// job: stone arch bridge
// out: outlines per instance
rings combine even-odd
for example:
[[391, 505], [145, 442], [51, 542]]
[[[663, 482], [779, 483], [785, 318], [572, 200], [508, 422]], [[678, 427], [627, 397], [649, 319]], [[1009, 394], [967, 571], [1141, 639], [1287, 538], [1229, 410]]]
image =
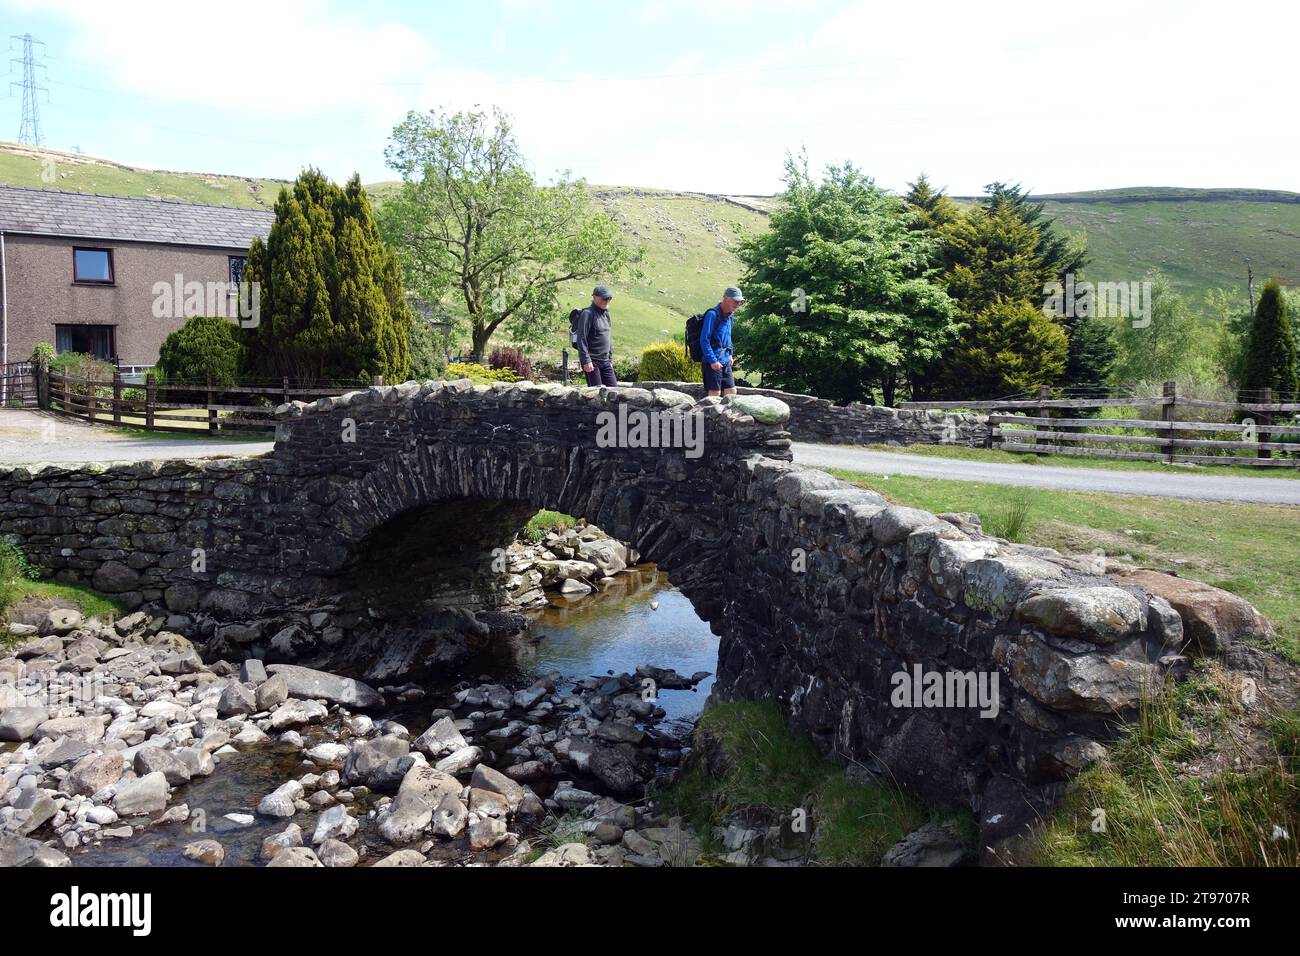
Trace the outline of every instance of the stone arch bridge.
[[[0, 468], [0, 534], [15, 538], [33, 561], [62, 579], [88, 583], [206, 638], [208, 655], [238, 660], [250, 654], [342, 667], [375, 679], [416, 671], [468, 653], [518, 625], [500, 606], [501, 580], [490, 559], [539, 507], [585, 517], [662, 566], [720, 638], [717, 692], [721, 698], [771, 698], [827, 752], [884, 771], [926, 799], [969, 806], [979, 813], [986, 843], [1006, 837], [1049, 803], [1068, 776], [1096, 757], [1119, 717], [1133, 713], [1145, 688], [1185, 669], [1190, 655], [1217, 652], [1227, 637], [1268, 632], [1268, 624], [1241, 601], [1209, 620], [1186, 594], [1188, 583], [1147, 572], [1114, 577], [1095, 559], [1080, 560], [987, 537], [971, 515], [938, 515], [890, 505], [879, 496], [791, 462], [784, 405], [761, 397], [696, 401], [671, 389], [607, 389], [452, 382], [409, 383], [280, 407], [274, 453], [253, 459]], [[622, 420], [701, 428], [699, 448], [649, 447], [629, 430], [611, 444], [600, 433], [621, 408]]]

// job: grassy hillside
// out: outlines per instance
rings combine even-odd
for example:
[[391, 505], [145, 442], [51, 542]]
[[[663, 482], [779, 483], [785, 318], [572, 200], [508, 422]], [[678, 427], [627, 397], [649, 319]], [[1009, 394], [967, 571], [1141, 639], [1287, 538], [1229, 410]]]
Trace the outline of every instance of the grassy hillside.
[[1096, 281], [1138, 281], [1150, 268], [1164, 271], [1195, 309], [1201, 306], [1208, 288], [1228, 288], [1245, 301], [1247, 262], [1254, 271], [1257, 290], [1267, 278], [1276, 278], [1289, 286], [1300, 286], [1300, 194], [1251, 190], [1130, 189], [1045, 197], [1048, 211], [1064, 229], [1087, 231], [1092, 260], [1084, 275]]
[[[645, 345], [682, 332], [685, 318], [718, 302], [725, 287], [739, 282], [740, 265], [735, 252], [738, 241], [766, 228], [766, 215], [720, 198], [655, 190], [597, 187], [596, 196], [633, 241], [642, 245], [645, 253], [641, 279], [612, 285], [616, 297], [611, 308], [616, 333], [616, 356], [637, 355]], [[566, 291], [576, 307], [590, 302], [590, 283], [574, 284]], [[556, 346], [561, 346], [568, 333], [558, 336]]]
[[[1138, 281], [1153, 267], [1165, 271], [1197, 310], [1207, 289], [1223, 286], [1245, 300], [1245, 269], [1248, 260], [1259, 284], [1271, 276], [1300, 287], [1300, 194], [1256, 189], [1199, 189], [1136, 187], [1127, 189], [1044, 195], [1048, 212], [1068, 231], [1086, 230], [1093, 259], [1083, 277], [1097, 281]], [[613, 284], [617, 357], [634, 357], [645, 344], [679, 332], [686, 316], [716, 302], [723, 287], [738, 280], [737, 243], [764, 228], [773, 197], [728, 197], [637, 188], [595, 186], [596, 198], [646, 250], [641, 279]], [[137, 169], [100, 159], [0, 143], [0, 183], [248, 207], [270, 207], [283, 181]], [[565, 307], [583, 305], [589, 300], [589, 282], [565, 289]], [[54, 157], [56, 182], [42, 182], [42, 156]], [[367, 186], [378, 204], [395, 185], [391, 182]], [[558, 330], [546, 350], [555, 357], [568, 335]]]
[[[137, 196], [194, 203], [252, 208], [271, 208], [284, 181], [196, 173], [160, 171], [135, 168], [92, 157], [0, 142], [0, 184], [109, 195]], [[43, 178], [46, 158], [53, 160], [54, 182], [46, 182]]]

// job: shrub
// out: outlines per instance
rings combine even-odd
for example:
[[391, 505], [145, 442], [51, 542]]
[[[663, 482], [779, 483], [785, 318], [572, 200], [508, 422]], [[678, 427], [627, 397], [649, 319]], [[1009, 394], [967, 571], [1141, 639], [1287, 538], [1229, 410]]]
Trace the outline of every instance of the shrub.
[[[111, 397], [111, 385], [116, 368], [113, 364], [99, 359], [92, 355], [85, 353], [66, 352], [55, 356], [49, 363], [49, 368], [81, 382], [69, 385], [67, 390], [70, 395], [84, 399], [92, 396], [101, 397]], [[86, 412], [84, 408], [71, 409], [80, 413]]]
[[47, 342], [38, 342], [34, 348], [31, 358], [32, 364], [43, 364], [49, 366], [56, 356], [56, 351], [53, 345]]
[[473, 362], [456, 362], [447, 365], [443, 377], [448, 380], [467, 378], [479, 383], [502, 382], [516, 382], [515, 372], [506, 368], [490, 369]]
[[447, 364], [446, 335], [419, 314], [412, 320], [409, 336], [410, 366], [410, 378], [420, 381], [443, 378]]
[[198, 316], [188, 319], [182, 327], [168, 335], [160, 347], [158, 367], [168, 381], [186, 383], [205, 383], [210, 380], [217, 385], [232, 386], [238, 383], [243, 350], [238, 327], [229, 319], [209, 316]]
[[658, 342], [643, 348], [638, 371], [639, 379], [645, 381], [662, 381], [703, 382], [701, 364], [692, 361], [685, 347], [671, 342]]
[[532, 380], [531, 362], [518, 348], [501, 346], [494, 349], [490, 355], [489, 362], [490, 367], [495, 370], [506, 369], [513, 371], [519, 380]]
[[613, 363], [616, 376], [619, 382], [624, 383], [630, 383], [638, 381], [640, 376], [640, 364], [639, 360], [625, 358], [616, 360]]

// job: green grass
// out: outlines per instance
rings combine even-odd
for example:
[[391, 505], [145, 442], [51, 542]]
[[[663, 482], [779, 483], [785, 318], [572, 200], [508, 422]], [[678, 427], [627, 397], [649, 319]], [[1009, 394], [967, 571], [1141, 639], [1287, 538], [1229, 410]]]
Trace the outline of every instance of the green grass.
[[[1028, 492], [1022, 539], [1027, 543], [1079, 555], [1101, 550], [1108, 556], [1178, 572], [1228, 590], [1251, 602], [1277, 628], [1276, 647], [1300, 664], [1300, 515], [1300, 507], [1209, 502], [1110, 494], [1034, 489]], [[885, 476], [829, 469], [836, 476], [881, 493], [893, 501], [935, 512], [957, 511], [976, 512], [991, 531], [1011, 504], [1025, 490], [996, 484], [895, 475]]]
[[37, 579], [36, 569], [30, 565], [21, 549], [12, 541], [0, 538], [0, 621], [4, 620], [9, 609], [28, 598], [53, 600], [74, 605], [87, 617], [98, 617], [102, 620], [114, 619], [124, 613], [124, 607], [113, 599], [81, 586]]
[[[270, 179], [196, 173], [159, 171], [135, 168], [96, 158], [0, 142], [0, 184], [109, 195], [136, 196], [192, 203], [268, 209], [273, 206], [283, 182]], [[54, 160], [54, 182], [46, 182], [43, 178], [46, 155]]]
[[1158, 462], [1137, 460], [1122, 460], [1064, 455], [1044, 455], [940, 444], [903, 446], [875, 445], [863, 446], [870, 450], [925, 457], [1035, 466], [1079, 467], [1105, 470], [1174, 473], [1196, 473], [1216, 476], [1281, 478], [1300, 479], [1300, 467], [1256, 467], [1245, 465], [1203, 465], [1187, 464], [1169, 465]]
[[543, 510], [538, 512], [530, 519], [523, 532], [522, 536], [532, 543], [540, 542], [550, 531], [561, 531], [575, 526], [577, 520], [571, 516], [553, 511]]
[[[1048, 866], [1298, 866], [1300, 859], [1294, 835], [1300, 825], [1300, 780], [1297, 776], [1300, 712], [1285, 711], [1268, 718], [1262, 731], [1265, 753], [1244, 770], [1236, 767], [1205, 775], [1185, 769], [1212, 757], [1208, 731], [1217, 730], [1221, 747], [1241, 711], [1216, 680], [1215, 665], [1205, 663], [1193, 679], [1149, 702], [1104, 760], [1078, 776], [1038, 836], [1034, 861]], [[1274, 827], [1280, 827], [1290, 838], [1276, 840]]]
[[55, 599], [64, 602], [69, 602], [76, 606], [86, 617], [96, 617], [103, 621], [120, 617], [126, 613], [124, 606], [113, 598], [79, 585], [40, 580], [26, 582], [21, 586], [18, 601], [26, 597]]
[[699, 835], [705, 854], [716, 856], [723, 852], [711, 833], [727, 814], [739, 810], [755, 811], [771, 821], [788, 820], [795, 809], [807, 810], [808, 832], [817, 832], [816, 862], [826, 865], [878, 865], [884, 852], [913, 830], [930, 820], [954, 822], [960, 832], [973, 837], [973, 819], [930, 809], [891, 785], [855, 785], [846, 779], [843, 768], [822, 757], [810, 739], [789, 731], [778, 708], [772, 703], [734, 702], [711, 707], [702, 715], [696, 729], [696, 749], [717, 747], [727, 771], [720, 778], [711, 776], [702, 764], [689, 765], [674, 783], [655, 795], [669, 813], [679, 817]]

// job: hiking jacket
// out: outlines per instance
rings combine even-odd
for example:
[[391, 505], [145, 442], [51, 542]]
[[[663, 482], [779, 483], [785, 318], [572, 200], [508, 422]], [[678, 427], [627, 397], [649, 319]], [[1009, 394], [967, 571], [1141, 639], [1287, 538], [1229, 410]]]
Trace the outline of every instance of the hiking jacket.
[[575, 345], [578, 351], [580, 365], [584, 366], [592, 363], [592, 360], [607, 361], [611, 359], [612, 353], [611, 322], [608, 310], [591, 305], [579, 314]]
[[700, 341], [703, 364], [710, 365], [715, 361], [725, 366], [732, 363], [732, 321], [734, 316], [723, 316], [720, 303], [707, 311], [702, 318]]

